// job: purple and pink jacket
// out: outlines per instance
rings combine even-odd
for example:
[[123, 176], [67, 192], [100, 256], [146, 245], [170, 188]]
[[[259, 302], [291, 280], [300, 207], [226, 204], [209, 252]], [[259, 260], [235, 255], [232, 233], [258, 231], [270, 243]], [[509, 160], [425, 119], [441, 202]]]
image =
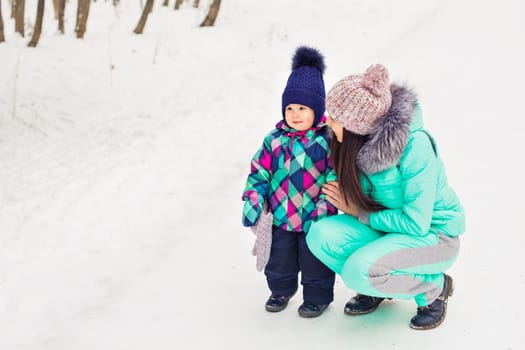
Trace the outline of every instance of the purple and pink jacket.
[[247, 179], [242, 198], [245, 202], [243, 212], [243, 226], [252, 226], [256, 223], [261, 213], [264, 201], [267, 200], [274, 218], [273, 224], [287, 231], [307, 232], [311, 223], [323, 217], [337, 214], [337, 209], [325, 199], [321, 192], [322, 185], [326, 182], [337, 180], [330, 159], [330, 134], [324, 119], [316, 126], [304, 131], [297, 131], [287, 126], [284, 121], [280, 121], [276, 126], [264, 139], [262, 147], [256, 152], [251, 162], [251, 169]]

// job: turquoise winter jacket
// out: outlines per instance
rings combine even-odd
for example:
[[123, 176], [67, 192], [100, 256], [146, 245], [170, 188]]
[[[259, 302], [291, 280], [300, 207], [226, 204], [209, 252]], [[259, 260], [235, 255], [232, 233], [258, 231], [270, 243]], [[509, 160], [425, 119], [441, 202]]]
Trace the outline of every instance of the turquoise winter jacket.
[[448, 183], [443, 164], [431, 135], [423, 127], [422, 113], [414, 93], [405, 87], [392, 85], [391, 90], [393, 99], [391, 107], [386, 115], [377, 120], [368, 140], [359, 152], [357, 164], [362, 173], [363, 190], [378, 202], [385, 206], [386, 210], [370, 213], [360, 212], [359, 220], [372, 228], [383, 232], [416, 235], [426, 235], [431, 228], [449, 236], [457, 236], [465, 232], [465, 216], [463, 208], [457, 196]]

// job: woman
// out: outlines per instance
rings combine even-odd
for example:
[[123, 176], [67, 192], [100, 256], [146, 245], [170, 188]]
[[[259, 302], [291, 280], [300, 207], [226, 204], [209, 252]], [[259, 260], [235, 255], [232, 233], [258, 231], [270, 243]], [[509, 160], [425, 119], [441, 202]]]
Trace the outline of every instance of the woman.
[[454, 191], [449, 187], [443, 166], [432, 137], [423, 129], [422, 116], [415, 93], [406, 87], [390, 85], [386, 68], [381, 65], [369, 67], [365, 74], [348, 76], [337, 82], [326, 96], [328, 122], [335, 136], [332, 141], [332, 158], [338, 181], [324, 185], [323, 191], [329, 201], [345, 214], [325, 218], [313, 224], [307, 236], [307, 244], [316, 257], [341, 276], [344, 283], [359, 293], [345, 305], [345, 313], [351, 315], [367, 314], [375, 310], [384, 299], [390, 298], [414, 299], [418, 307], [416, 315], [411, 319], [410, 326], [415, 329], [431, 329], [440, 325], [445, 317], [448, 298], [453, 292], [453, 279], [444, 273], [454, 263], [459, 251], [459, 235], [465, 231], [464, 211]]

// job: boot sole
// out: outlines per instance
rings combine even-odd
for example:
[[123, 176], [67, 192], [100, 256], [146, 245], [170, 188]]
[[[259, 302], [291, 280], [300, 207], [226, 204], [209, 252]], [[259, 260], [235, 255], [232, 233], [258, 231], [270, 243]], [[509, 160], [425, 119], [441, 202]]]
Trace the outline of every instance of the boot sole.
[[351, 316], [357, 316], [369, 314], [375, 311], [376, 311], [379, 306], [378, 304], [377, 306], [371, 309], [363, 311], [350, 311], [345, 308], [344, 311], [345, 314]]
[[265, 310], [268, 312], [274, 313], [282, 311], [285, 309], [286, 309], [287, 305], [282, 306], [284, 307], [271, 307], [265, 306]]
[[362, 311], [349, 311], [345, 306], [344, 312], [346, 315], [353, 316], [359, 316], [369, 314], [377, 310], [380, 305], [386, 300], [392, 300], [392, 298], [385, 298], [385, 299], [375, 306], [374, 308]]
[[288, 304], [290, 300], [295, 294], [295, 293], [288, 297], [284, 305], [280, 306], [274, 306], [266, 305], [265, 303], [265, 309], [267, 312], [274, 313], [282, 311], [287, 308]]
[[303, 318], [314, 318], [318, 317], [323, 314], [326, 309], [327, 309], [328, 305], [323, 307], [318, 312], [304, 311], [300, 309], [298, 309], [299, 316]]
[[289, 302], [289, 298], [284, 305], [280, 306], [273, 306], [265, 305], [265, 310], [268, 312], [274, 313], [282, 311], [287, 308]]
[[445, 279], [446, 277], [448, 281], [447, 285], [447, 289], [445, 292], [445, 298], [443, 301], [443, 306], [444, 308], [442, 316], [438, 321], [432, 324], [425, 326], [419, 326], [413, 325], [411, 322], [410, 326], [412, 329], [419, 330], [426, 330], [433, 329], [437, 327], [442, 324], [445, 319], [447, 311], [448, 297], [452, 296], [454, 291], [454, 283], [452, 277], [449, 276], [445, 274]]

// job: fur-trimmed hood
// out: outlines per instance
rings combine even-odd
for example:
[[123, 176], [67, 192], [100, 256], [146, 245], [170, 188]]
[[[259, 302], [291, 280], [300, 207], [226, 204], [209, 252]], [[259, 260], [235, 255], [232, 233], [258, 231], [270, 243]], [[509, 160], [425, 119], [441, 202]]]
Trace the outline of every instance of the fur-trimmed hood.
[[416, 94], [407, 87], [391, 84], [392, 104], [388, 112], [374, 123], [373, 127], [368, 139], [362, 147], [357, 157], [357, 167], [366, 174], [373, 174], [390, 168], [398, 163], [406, 146], [411, 128], [411, 124], [414, 118], [416, 107]]

